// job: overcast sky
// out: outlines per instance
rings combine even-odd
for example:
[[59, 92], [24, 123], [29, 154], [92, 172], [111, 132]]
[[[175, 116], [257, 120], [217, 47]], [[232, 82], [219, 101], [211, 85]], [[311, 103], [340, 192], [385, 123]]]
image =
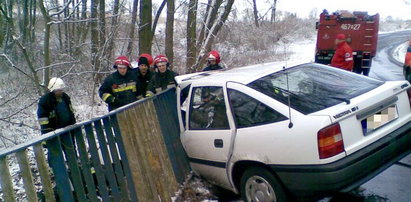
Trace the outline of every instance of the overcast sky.
[[[300, 17], [306, 17], [309, 15], [310, 11], [316, 8], [318, 10], [318, 14], [321, 13], [323, 9], [327, 9], [329, 12], [333, 12], [337, 10], [365, 11], [372, 15], [379, 12], [381, 18], [386, 18], [387, 16], [391, 16], [395, 18], [398, 18], [411, 20], [411, 0], [277, 0], [277, 10], [283, 10], [295, 13]], [[250, 5], [251, 0], [237, 0], [236, 3], [240, 8], [246, 5]], [[257, 0], [257, 6], [261, 5], [261, 8], [267, 7], [267, 0]], [[268, 0], [272, 2], [274, 0]]]

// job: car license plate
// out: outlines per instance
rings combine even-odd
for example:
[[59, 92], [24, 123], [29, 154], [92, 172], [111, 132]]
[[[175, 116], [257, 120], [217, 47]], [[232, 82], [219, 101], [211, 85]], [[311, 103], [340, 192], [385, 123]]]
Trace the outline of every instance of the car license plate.
[[396, 105], [391, 105], [391, 106], [385, 109], [370, 116], [369, 116], [361, 122], [364, 131], [364, 135], [368, 135], [368, 134], [385, 125], [398, 118], [398, 114], [397, 112]]

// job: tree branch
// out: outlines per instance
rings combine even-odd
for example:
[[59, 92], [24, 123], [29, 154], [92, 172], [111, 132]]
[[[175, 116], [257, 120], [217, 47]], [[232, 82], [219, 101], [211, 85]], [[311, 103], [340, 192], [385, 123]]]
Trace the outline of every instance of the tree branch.
[[[62, 14], [64, 11], [65, 13], [65, 10], [69, 7], [71, 2], [73, 1], [71, 0], [69, 0], [65, 6], [60, 11], [55, 13], [49, 14], [49, 17], [51, 17]], [[75, 8], [77, 8], [80, 4], [82, 2], [78, 2], [78, 3]]]
[[81, 62], [77, 60], [78, 61], [72, 61], [57, 63], [42, 67], [35, 69], [36, 72], [42, 70], [49, 68], [51, 68], [62, 65], [77, 63]]

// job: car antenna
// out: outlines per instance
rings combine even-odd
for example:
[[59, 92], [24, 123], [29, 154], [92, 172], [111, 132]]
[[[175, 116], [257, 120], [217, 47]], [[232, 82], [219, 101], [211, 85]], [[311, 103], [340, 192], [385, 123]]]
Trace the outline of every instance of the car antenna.
[[287, 90], [288, 94], [288, 101], [289, 115], [289, 119], [290, 121], [288, 127], [291, 128], [293, 127], [293, 124], [291, 118], [291, 100], [290, 102], [291, 93], [288, 92], [290, 92], [289, 89], [289, 84], [288, 73], [286, 72], [285, 71], [285, 66], [283, 66], [283, 71], [284, 71], [286, 75]]

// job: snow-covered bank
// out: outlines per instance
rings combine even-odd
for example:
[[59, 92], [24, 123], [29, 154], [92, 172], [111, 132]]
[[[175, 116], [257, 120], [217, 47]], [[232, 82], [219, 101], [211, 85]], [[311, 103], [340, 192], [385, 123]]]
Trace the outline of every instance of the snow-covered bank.
[[395, 60], [401, 63], [404, 63], [405, 57], [406, 52], [408, 47], [408, 42], [406, 42], [402, 44], [395, 48], [393, 52], [393, 56]]

